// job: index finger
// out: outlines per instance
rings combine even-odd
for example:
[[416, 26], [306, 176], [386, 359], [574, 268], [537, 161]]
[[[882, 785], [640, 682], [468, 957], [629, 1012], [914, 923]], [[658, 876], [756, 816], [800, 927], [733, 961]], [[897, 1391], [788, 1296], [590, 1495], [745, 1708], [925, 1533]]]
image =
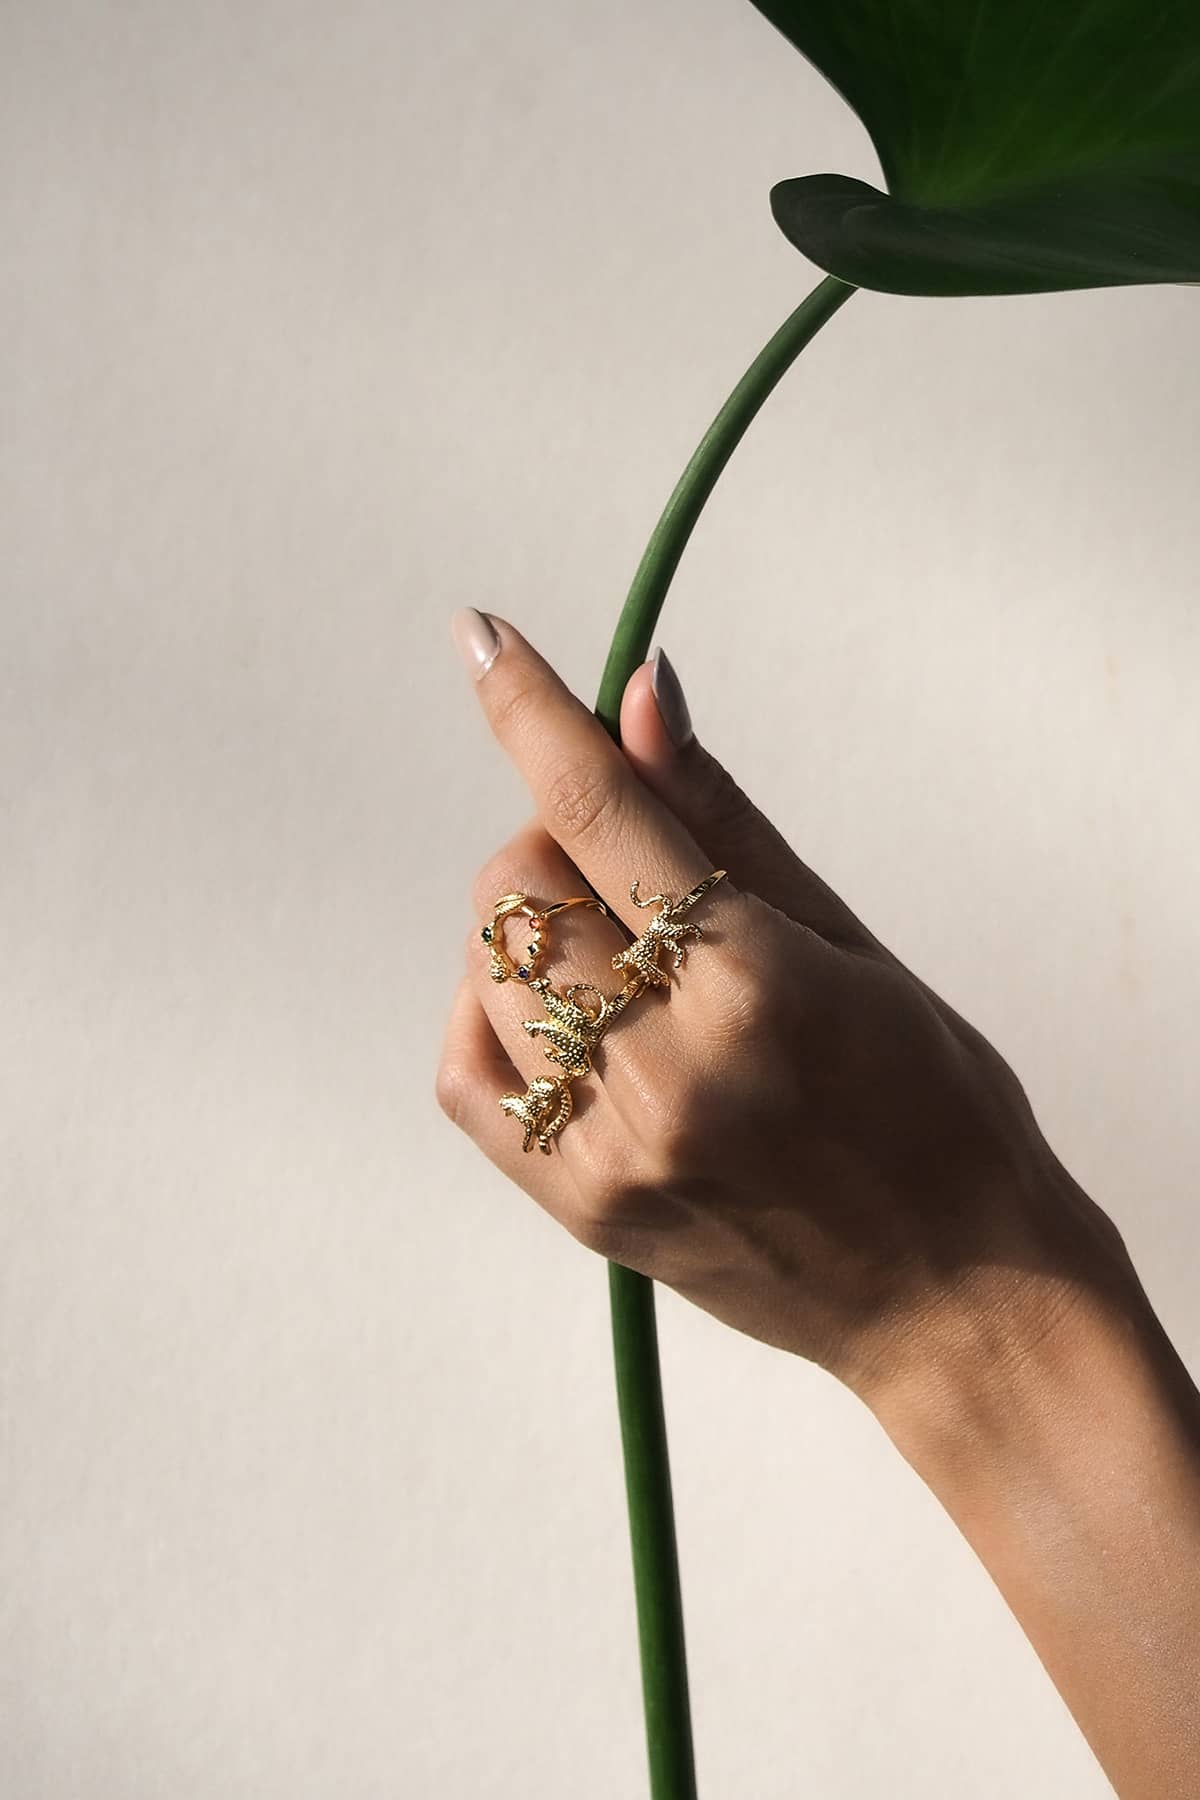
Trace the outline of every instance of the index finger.
[[544, 827], [616, 913], [638, 933], [645, 927], [645, 917], [630, 900], [630, 884], [637, 879], [644, 894], [684, 895], [711, 870], [711, 863], [674, 813], [644, 785], [594, 714], [570, 692], [552, 668], [509, 622], [465, 608], [451, 621], [455, 643], [475, 676], [477, 693], [492, 731], [524, 779]]

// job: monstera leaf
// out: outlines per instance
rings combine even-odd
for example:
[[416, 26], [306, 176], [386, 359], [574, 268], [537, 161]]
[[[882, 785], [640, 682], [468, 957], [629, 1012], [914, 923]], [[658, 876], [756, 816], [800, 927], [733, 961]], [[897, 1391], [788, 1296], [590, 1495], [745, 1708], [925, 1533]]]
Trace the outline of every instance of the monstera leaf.
[[759, 10], [836, 88], [861, 118], [879, 158], [887, 191], [846, 176], [820, 174], [782, 181], [770, 193], [773, 215], [790, 241], [821, 268], [853, 285], [912, 295], [1012, 294], [1125, 284], [1200, 281], [1200, 0], [752, 0]]

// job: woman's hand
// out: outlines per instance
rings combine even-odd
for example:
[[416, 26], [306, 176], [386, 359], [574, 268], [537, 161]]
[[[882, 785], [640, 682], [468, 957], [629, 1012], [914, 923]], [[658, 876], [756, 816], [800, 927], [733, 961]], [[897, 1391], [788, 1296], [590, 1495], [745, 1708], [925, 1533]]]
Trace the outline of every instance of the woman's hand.
[[1123, 1280], [1128, 1266], [1117, 1231], [1068, 1178], [1044, 1142], [1018, 1081], [992, 1046], [892, 956], [789, 847], [692, 736], [678, 683], [663, 660], [633, 676], [622, 705], [623, 752], [511, 625], [469, 612], [455, 627], [491, 728], [528, 784], [539, 818], [490, 860], [475, 883], [475, 915], [486, 920], [498, 895], [524, 890], [543, 904], [594, 889], [615, 917], [580, 908], [558, 917], [543, 970], [557, 989], [578, 981], [616, 992], [611, 959], [649, 920], [628, 898], [635, 877], [645, 893], [683, 894], [717, 865], [730, 872], [692, 914], [705, 935], [668, 991], [649, 991], [608, 1029], [593, 1074], [575, 1085], [576, 1110], [550, 1157], [522, 1155], [520, 1131], [496, 1104], [499, 1094], [555, 1072], [521, 1024], [539, 1009], [521, 983], [493, 984], [476, 924], [437, 1082], [442, 1106], [488, 1155], [586, 1246], [668, 1285], [733, 1327], [820, 1363], [880, 1409], [969, 1390], [1056, 1329], [1088, 1285]]
[[[511, 626], [466, 613], [455, 628], [491, 726], [529, 784], [539, 819], [491, 860], [475, 886], [476, 915], [487, 918], [498, 895], [524, 889], [544, 904], [594, 888], [625, 927], [639, 934], [649, 917], [629, 904], [629, 884], [679, 897], [717, 866], [729, 872], [691, 914], [705, 934], [670, 989], [641, 994], [604, 1035], [594, 1073], [576, 1083], [577, 1110], [547, 1156], [521, 1154], [521, 1135], [496, 1098], [553, 1069], [521, 1026], [534, 998], [517, 982], [493, 985], [476, 925], [439, 1075], [441, 1104], [493, 1159], [587, 1246], [665, 1283], [735, 1328], [819, 1362], [861, 1396], [989, 1568], [1123, 1800], [1187, 1800], [1200, 1792], [1195, 1673], [1200, 1664], [1200, 1397], [1153, 1312], [1113, 1225], [1079, 1189], [1046, 1146], [1016, 1077], [984, 1039], [889, 953], [788, 847], [692, 736], [679, 688], [664, 661], [636, 672], [623, 699], [621, 751]], [[557, 916], [547, 970], [555, 987], [586, 981], [613, 993], [612, 956], [627, 940], [621, 926], [589, 909]]]

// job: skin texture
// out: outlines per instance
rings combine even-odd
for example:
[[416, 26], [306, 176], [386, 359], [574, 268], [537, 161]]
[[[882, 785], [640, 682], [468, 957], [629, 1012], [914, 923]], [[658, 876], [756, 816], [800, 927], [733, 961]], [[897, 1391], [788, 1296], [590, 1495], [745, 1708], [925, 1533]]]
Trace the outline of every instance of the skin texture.
[[628, 899], [633, 876], [647, 893], [682, 894], [716, 866], [731, 872], [695, 909], [705, 935], [669, 988], [642, 995], [605, 1037], [593, 1074], [575, 1084], [575, 1112], [549, 1156], [521, 1154], [521, 1135], [496, 1098], [552, 1071], [520, 1024], [534, 1009], [520, 983], [494, 984], [474, 925], [437, 1079], [440, 1105], [491, 1159], [588, 1248], [666, 1284], [732, 1327], [822, 1365], [861, 1398], [959, 1525], [995, 1578], [1121, 1795], [1143, 1800], [1200, 1794], [1200, 1400], [1151, 1309], [1116, 1229], [1053, 1157], [1015, 1075], [983, 1037], [904, 967], [801, 861], [696, 740], [669, 667], [639, 669], [623, 697], [621, 750], [511, 625], [470, 614], [455, 629], [489, 725], [529, 787], [537, 817], [480, 870], [472, 910], [485, 919], [497, 896], [520, 889], [545, 902], [594, 889], [614, 918], [580, 908], [556, 918], [546, 965], [556, 986], [588, 981], [614, 993], [611, 959], [649, 920]]

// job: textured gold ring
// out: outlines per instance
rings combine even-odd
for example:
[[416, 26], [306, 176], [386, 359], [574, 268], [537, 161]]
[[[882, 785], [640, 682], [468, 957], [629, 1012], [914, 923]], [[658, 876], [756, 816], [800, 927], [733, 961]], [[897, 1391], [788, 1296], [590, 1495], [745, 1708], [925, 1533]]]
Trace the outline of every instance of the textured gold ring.
[[[642, 935], [613, 958], [613, 968], [624, 972], [624, 987], [614, 996], [606, 996], [590, 983], [575, 983], [559, 994], [544, 977], [532, 978], [531, 967], [515, 971], [541, 999], [545, 1016], [524, 1022], [524, 1030], [533, 1038], [541, 1040], [547, 1059], [559, 1067], [561, 1075], [536, 1077], [523, 1094], [511, 1093], [499, 1097], [500, 1108], [523, 1126], [523, 1151], [530, 1152], [535, 1142], [543, 1153], [550, 1154], [552, 1141], [570, 1119], [573, 1108], [571, 1082], [591, 1072], [593, 1054], [609, 1024], [648, 988], [670, 984], [670, 975], [659, 960], [665, 951], [677, 970], [686, 961], [688, 940], [700, 940], [703, 931], [685, 916], [727, 873], [716, 869], [678, 900], [660, 894], [645, 900], [639, 898], [639, 882], [632, 883], [631, 900], [639, 909], [657, 905], [661, 908]], [[578, 996], [589, 993], [599, 1004], [594, 1007], [581, 1006]], [[508, 900], [522, 900], [524, 896], [507, 896]], [[577, 901], [560, 904], [590, 904]]]
[[[491, 957], [490, 974], [493, 981], [500, 983], [512, 978], [528, 983], [533, 979], [538, 963], [545, 951], [548, 939], [547, 920], [572, 907], [583, 906], [607, 913], [604, 903], [595, 897], [576, 897], [539, 908], [525, 893], [514, 893], [502, 897], [494, 903], [490, 920], [480, 931], [481, 940], [489, 947]], [[527, 940], [522, 958], [514, 961], [504, 943], [504, 922], [511, 917], [523, 917], [526, 922]]]

